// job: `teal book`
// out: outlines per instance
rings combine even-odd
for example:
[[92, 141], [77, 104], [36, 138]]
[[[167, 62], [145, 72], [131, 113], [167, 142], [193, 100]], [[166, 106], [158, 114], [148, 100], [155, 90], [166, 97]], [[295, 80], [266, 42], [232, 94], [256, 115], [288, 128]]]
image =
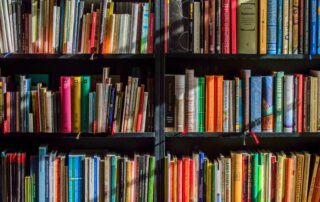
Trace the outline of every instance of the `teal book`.
[[257, 153], [256, 152], [253, 156], [252, 160], [253, 162], [252, 174], [253, 176], [253, 184], [252, 189], [253, 195], [252, 202], [258, 202], [258, 197], [259, 191], [258, 193], [259, 176], [259, 154]]
[[154, 179], [155, 163], [155, 157], [151, 156], [149, 159], [149, 171], [148, 188], [148, 202], [153, 202], [154, 190]]
[[75, 162], [74, 156], [69, 155], [68, 162], [68, 201], [70, 202], [74, 202], [74, 183], [73, 178], [75, 177], [74, 174], [74, 160]]
[[275, 87], [274, 91], [275, 101], [274, 105], [275, 107], [275, 114], [274, 112], [275, 118], [275, 122], [274, 120], [275, 126], [275, 132], [282, 132], [283, 130], [283, 84], [284, 72], [275, 72], [274, 74], [275, 78], [273, 79], [275, 79], [274, 84], [275, 82]]
[[199, 104], [198, 109], [198, 131], [201, 132], [205, 132], [205, 78], [203, 77], [199, 77], [198, 80], [199, 89], [198, 104]]
[[111, 186], [111, 198], [110, 202], [116, 202], [116, 185], [117, 181], [116, 177], [117, 173], [117, 157], [114, 155], [112, 155], [111, 158], [111, 184], [110, 182]]
[[46, 172], [45, 167], [46, 167], [45, 162], [45, 157], [47, 154], [47, 146], [40, 146], [39, 149], [38, 153], [39, 163], [39, 169], [38, 186], [38, 197], [39, 201], [45, 201], [46, 197], [45, 191], [44, 187], [45, 187], [46, 176]]
[[142, 27], [141, 34], [141, 40], [140, 53], [142, 54], [147, 53], [148, 42], [148, 38], [149, 22], [149, 3], [144, 3], [143, 6]]
[[82, 76], [81, 79], [81, 117], [81, 131], [84, 132], [88, 132], [89, 128], [89, 101], [90, 83], [90, 76]]
[[264, 202], [265, 200], [264, 187], [263, 189], [264, 185], [264, 156], [261, 152], [259, 155], [258, 173], [258, 202]]

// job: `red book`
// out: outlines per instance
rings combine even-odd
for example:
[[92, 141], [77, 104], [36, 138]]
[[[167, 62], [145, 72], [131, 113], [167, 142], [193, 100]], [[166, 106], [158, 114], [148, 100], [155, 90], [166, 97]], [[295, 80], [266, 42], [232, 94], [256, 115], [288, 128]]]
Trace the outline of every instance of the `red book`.
[[64, 133], [71, 133], [71, 77], [62, 76], [60, 79], [60, 84], [61, 90], [60, 95], [61, 93], [61, 114], [63, 114], [63, 116], [61, 116], [61, 132]]
[[137, 119], [136, 132], [141, 132], [142, 122], [143, 111], [144, 101], [144, 85], [141, 85], [140, 98], [139, 108], [138, 115]]
[[149, 18], [149, 23], [148, 38], [148, 53], [151, 54], [153, 53], [154, 43], [154, 13], [150, 13]]
[[59, 157], [57, 158], [55, 158], [54, 163], [54, 196], [56, 196], [58, 197], [54, 197], [54, 202], [60, 202], [60, 197], [59, 197], [61, 193], [60, 186], [61, 188], [60, 175], [60, 167], [61, 161]]
[[183, 176], [182, 169], [183, 171], [182, 166], [183, 168], [182, 164], [182, 160], [178, 160], [178, 165], [177, 180], [177, 202], [182, 202], [183, 195], [182, 194], [183, 180], [183, 178], [182, 174]]
[[242, 155], [242, 188], [243, 186], [242, 193], [242, 201], [245, 202], [248, 200], [248, 196], [247, 189], [246, 189], [248, 186], [248, 156], [246, 155]]
[[95, 44], [95, 37], [96, 27], [96, 23], [97, 13], [95, 12], [93, 12], [92, 15], [91, 31], [90, 38], [90, 47], [91, 53], [94, 53], [95, 52], [94, 48]]
[[10, 133], [11, 131], [11, 112], [10, 114], [11, 108], [11, 104], [10, 106], [11, 100], [11, 94], [12, 93], [8, 92], [6, 94], [6, 122], [5, 133]]
[[193, 159], [190, 159], [190, 167], [189, 182], [190, 182], [189, 186], [190, 184], [189, 189], [189, 197], [190, 201], [193, 201], [194, 193], [195, 192], [194, 188], [195, 178], [194, 173], [195, 169], [194, 167], [194, 163]]
[[231, 0], [231, 53], [233, 54], [237, 54], [237, 0]]
[[215, 13], [215, 0], [209, 0], [209, 49], [210, 53], [215, 53], [215, 18], [216, 20]]
[[168, 32], [169, 24], [169, 15], [168, 11], [169, 9], [169, 5], [168, 0], [164, 0], [164, 52], [167, 53], [168, 53], [168, 42], [169, 30]]
[[297, 119], [297, 132], [302, 132], [303, 128], [303, 83], [304, 83], [303, 79], [303, 75], [301, 74], [297, 74], [295, 75], [298, 81], [298, 86], [297, 107], [297, 115], [296, 113]]
[[190, 171], [190, 159], [186, 158], [183, 158], [183, 168], [182, 172], [183, 176], [182, 186], [182, 202], [188, 202], [190, 201], [189, 194], [189, 189], [190, 183], [189, 179]]
[[230, 0], [222, 0], [221, 9], [221, 38], [222, 54], [229, 54], [230, 52]]
[[276, 174], [277, 168], [276, 170], [277, 165], [276, 158], [277, 157], [273, 156], [271, 158], [271, 201], [275, 201], [275, 195], [276, 189], [275, 191], [276, 185]]

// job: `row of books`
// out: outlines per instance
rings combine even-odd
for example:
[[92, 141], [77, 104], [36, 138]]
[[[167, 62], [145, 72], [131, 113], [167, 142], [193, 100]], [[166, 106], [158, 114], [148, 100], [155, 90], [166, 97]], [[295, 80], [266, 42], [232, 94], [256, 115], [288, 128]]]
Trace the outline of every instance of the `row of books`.
[[320, 132], [320, 95], [319, 91], [320, 87], [320, 71], [310, 70], [310, 76], [301, 74], [285, 75], [284, 72], [275, 72], [271, 75], [265, 76], [251, 76], [251, 70], [241, 70], [241, 77], [236, 77], [232, 80], [226, 79], [221, 75], [208, 75], [196, 77], [193, 69], [186, 69], [185, 75], [166, 75], [165, 80], [165, 130], [168, 132], [244, 132], [249, 130], [253, 132]]
[[170, 155], [165, 156], [165, 202], [184, 201], [203, 201], [207, 202], [216, 201], [234, 202], [249, 201], [257, 202], [262, 201], [288, 202], [297, 201], [320, 202], [320, 178], [319, 155], [311, 155], [306, 152], [293, 152], [287, 154], [283, 152], [275, 154], [268, 152], [233, 152], [228, 156], [221, 155], [215, 159], [210, 159], [201, 152], [189, 157], [178, 158]]
[[86, 54], [97, 53], [107, 54], [116, 53], [129, 53], [133, 54], [146, 53], [153, 53], [154, 25], [154, 18], [153, 3], [115, 2], [108, 0], [95, 1], [75, 0], [20, 0], [14, 1], [8, 0], [0, 1], [0, 53], [14, 52], [21, 53], [44, 53], [48, 54], [58, 53], [71, 54], [82, 53]]
[[82, 153], [83, 154], [59, 154], [55, 151], [49, 152], [47, 146], [40, 146], [38, 155], [27, 156], [26, 153], [10, 153], [2, 152], [1, 157], [1, 170], [0, 175], [1, 179], [0, 190], [1, 201], [23, 201], [27, 202], [48, 201], [56, 202], [61, 201], [77, 202], [82, 201], [90, 202], [93, 201], [104, 201], [109, 202], [124, 201], [126, 202], [137, 201], [153, 202], [155, 193], [155, 157], [148, 155], [140, 155], [136, 154], [132, 159], [125, 156], [121, 156], [114, 154], [99, 155]]
[[[21, 132], [40, 132], [51, 133], [55, 132], [70, 133], [77, 133], [81, 132], [90, 133], [117, 133], [153, 131], [153, 103], [151, 88], [153, 87], [153, 78], [147, 79], [148, 86], [142, 85], [138, 77], [128, 77], [127, 86], [120, 82], [120, 78], [116, 76], [111, 77], [109, 74], [109, 68], [104, 68], [102, 77], [98, 80], [91, 80], [91, 76], [64, 76], [60, 77], [60, 90], [56, 92], [49, 90], [48, 87], [39, 82], [31, 86], [32, 79], [22, 75], [18, 76], [19, 84], [15, 91], [9, 88], [10, 77], [1, 77], [0, 86], [0, 122], [4, 133]], [[93, 88], [89, 89], [93, 82]]]
[[315, 0], [212, 0], [186, 1], [174, 0], [164, 1], [164, 42], [165, 52], [184, 52], [220, 54], [320, 54], [319, 44], [320, 46], [319, 17], [318, 13], [319, 5], [319, 1]]

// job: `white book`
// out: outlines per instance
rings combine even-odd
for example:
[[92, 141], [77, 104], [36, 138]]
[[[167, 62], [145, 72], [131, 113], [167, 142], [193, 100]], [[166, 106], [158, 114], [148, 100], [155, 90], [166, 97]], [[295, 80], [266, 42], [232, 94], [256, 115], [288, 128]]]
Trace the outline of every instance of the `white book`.
[[57, 6], [54, 6], [53, 9], [53, 17], [52, 22], [53, 20], [52, 26], [53, 24], [52, 31], [52, 49], [54, 50], [50, 50], [48, 51], [53, 51], [53, 54], [56, 48], [56, 36], [57, 32], [56, 34], [57, 24], [56, 25], [57, 17]]
[[89, 168], [89, 202], [94, 201], [94, 162], [93, 157], [90, 157]]
[[195, 98], [194, 93], [194, 70], [192, 69], [186, 69], [185, 76], [185, 130], [186, 128], [188, 132], [193, 132], [194, 130], [194, 102]]
[[221, 183], [222, 171], [221, 173], [222, 167], [222, 163], [220, 159], [217, 160], [219, 161], [214, 161], [215, 167], [215, 196], [216, 200], [214, 201], [221, 201], [222, 196], [220, 195], [222, 194], [221, 191]]
[[223, 83], [223, 96], [224, 94], [223, 103], [223, 132], [229, 132], [229, 100], [229, 86], [230, 82], [228, 80], [224, 80]]
[[34, 132], [34, 127], [33, 129], [34, 123], [33, 117], [34, 117], [33, 113], [29, 113], [29, 127], [28, 125], [29, 131], [27, 132], [31, 133]]
[[111, 23], [110, 38], [110, 47], [109, 51], [108, 49], [109, 53], [115, 53], [113, 52], [114, 46], [114, 37], [115, 39], [114, 35], [114, 31], [116, 27], [116, 19], [115, 21], [116, 15], [114, 14], [113, 13], [111, 17], [110, 21], [111, 19]]
[[147, 111], [148, 97], [148, 92], [144, 92], [144, 100], [143, 111], [142, 124], [141, 128], [141, 132], [145, 132], [146, 122]]
[[124, 14], [123, 19], [122, 17], [123, 21], [123, 35], [124, 33], [123, 42], [123, 48], [122, 53], [129, 53], [130, 44], [131, 32], [131, 16], [128, 14]]
[[195, 53], [199, 53], [201, 52], [200, 45], [200, 13], [200, 2], [194, 2], [194, 14], [193, 18], [194, 22], [193, 33], [193, 52]]
[[284, 132], [292, 132], [293, 130], [293, 106], [294, 90], [293, 75], [285, 75], [284, 78]]
[[105, 123], [106, 116], [104, 103], [105, 103], [104, 99], [105, 97], [104, 84], [100, 83], [97, 83], [96, 88], [96, 132], [98, 133], [105, 132], [105, 130], [106, 126], [102, 123]]
[[184, 101], [185, 95], [185, 75], [175, 75], [175, 130], [178, 132], [182, 132], [184, 129], [185, 119], [184, 121], [185, 115], [184, 117], [185, 109], [185, 105]]
[[138, 34], [138, 23], [139, 7], [141, 7], [139, 3], [133, 3], [132, 6], [132, 11], [131, 18], [132, 16], [131, 31], [131, 37], [128, 37], [131, 39], [130, 52], [132, 54], [138, 53], [137, 50]]
[[89, 202], [89, 167], [90, 161], [89, 157], [85, 157], [84, 163], [85, 162], [84, 169], [85, 173], [84, 171], [84, 200], [85, 202]]
[[70, 2], [69, 17], [68, 15], [69, 20], [68, 27], [69, 34], [68, 32], [67, 49], [67, 53], [72, 53], [73, 40], [73, 36], [75, 21], [74, 23], [75, 19], [74, 21], [75, 13], [75, 2], [76, 4], [75, 0], [71, 0]]
[[12, 35], [13, 37], [12, 29], [11, 25], [12, 25], [8, 10], [8, 2], [6, 1], [1, 1], [3, 2], [3, 6], [4, 16], [3, 15], [5, 22], [6, 32], [8, 43], [8, 52], [12, 52], [14, 51], [13, 42]]
[[198, 107], [199, 103], [198, 104], [199, 93], [199, 89], [198, 80], [199, 80], [196, 76], [194, 79], [194, 99], [195, 97], [194, 102], [194, 132], [198, 132], [199, 125], [198, 124], [198, 115], [199, 111]]

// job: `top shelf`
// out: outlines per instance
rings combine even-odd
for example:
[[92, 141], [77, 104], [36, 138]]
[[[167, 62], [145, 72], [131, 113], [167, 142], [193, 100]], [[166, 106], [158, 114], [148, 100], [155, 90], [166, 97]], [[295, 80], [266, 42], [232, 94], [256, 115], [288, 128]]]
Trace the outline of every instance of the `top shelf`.
[[7, 53], [9, 54], [1, 54], [0, 56], [0, 60], [22, 59], [30, 60], [33, 59], [43, 59], [64, 60], [70, 59], [79, 60], [100, 60], [104, 59], [108, 60], [123, 60], [123, 59], [127, 60], [148, 59], [153, 59], [155, 58], [154, 54], [19, 54], [11, 53], [13, 54]]

